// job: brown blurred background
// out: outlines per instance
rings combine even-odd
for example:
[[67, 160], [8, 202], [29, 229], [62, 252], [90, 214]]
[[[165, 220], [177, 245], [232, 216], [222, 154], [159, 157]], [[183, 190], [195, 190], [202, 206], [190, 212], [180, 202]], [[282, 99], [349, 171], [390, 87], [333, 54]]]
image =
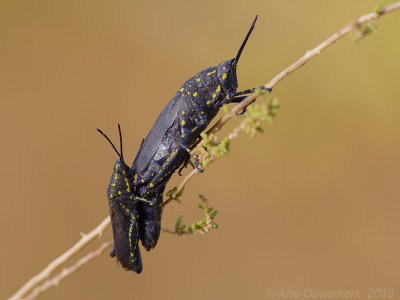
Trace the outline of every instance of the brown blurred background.
[[[155, 250], [143, 254], [144, 272], [139, 276], [122, 270], [105, 253], [39, 299], [245, 299], [267, 299], [278, 289], [361, 289], [362, 300], [368, 297], [368, 288], [394, 288], [400, 298], [400, 222], [399, 218], [400, 122], [400, 14], [399, 10], [382, 18], [376, 33], [355, 44], [347, 37], [283, 81], [273, 90], [273, 95], [280, 98], [282, 106], [275, 126], [266, 126], [266, 133], [251, 140], [245, 135], [233, 142], [231, 154], [209, 167], [204, 174], [193, 179], [185, 192], [183, 204], [172, 203], [164, 212], [163, 225], [171, 228], [177, 215], [182, 214], [187, 224], [201, 219], [198, 194], [203, 192], [220, 212], [217, 218], [220, 228], [204, 236], [179, 237], [163, 234]], [[375, 8], [377, 0], [229, 1], [22, 1], [2, 0], [0, 4], [0, 139], [2, 211], [0, 220], [1, 248], [0, 297], [5, 298], [78, 240], [81, 233], [92, 230], [108, 213], [105, 193], [116, 155], [95, 129], [100, 128], [117, 141], [117, 122], [122, 124], [127, 161], [131, 163], [139, 145], [162, 109], [182, 83], [197, 72], [235, 55], [256, 13], [259, 20], [240, 61], [238, 70], [239, 90], [265, 83], [295, 60], [352, 19]], [[222, 132], [227, 133], [238, 123], [234, 119]], [[109, 228], [101, 241], [111, 240]], [[175, 175], [170, 186], [182, 180]], [[98, 240], [83, 253], [102, 243]], [[380, 1], [385, 6], [393, 1]]]

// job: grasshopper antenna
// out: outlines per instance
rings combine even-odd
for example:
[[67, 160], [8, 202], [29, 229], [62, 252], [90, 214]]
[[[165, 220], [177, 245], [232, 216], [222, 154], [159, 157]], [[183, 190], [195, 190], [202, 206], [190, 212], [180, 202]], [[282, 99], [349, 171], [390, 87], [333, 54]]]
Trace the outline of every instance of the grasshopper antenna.
[[122, 134], [119, 122], [118, 124], [118, 128], [120, 139], [120, 150], [121, 154], [120, 157], [122, 162], [124, 161], [123, 157], [123, 153], [122, 138]]
[[249, 37], [251, 34], [253, 30], [258, 17], [258, 15], [256, 15], [250, 28], [239, 50], [235, 58], [234, 62], [236, 65], [238, 61], [245, 46]]
[[[109, 138], [104, 132], [99, 129], [97, 129], [98, 132], [103, 135], [110, 144], [119, 157], [122, 157], [122, 140], [120, 128], [119, 131], [120, 135], [121, 151], [121, 155], [118, 151], [112, 142]], [[118, 126], [119, 128], [119, 125]]]

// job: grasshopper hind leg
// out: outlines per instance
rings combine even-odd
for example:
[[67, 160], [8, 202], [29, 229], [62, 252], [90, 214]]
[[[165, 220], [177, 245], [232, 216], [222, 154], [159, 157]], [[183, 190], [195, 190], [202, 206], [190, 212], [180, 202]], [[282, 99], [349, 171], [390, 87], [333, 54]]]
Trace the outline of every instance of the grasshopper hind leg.
[[149, 206], [145, 204], [139, 204], [139, 217], [140, 215], [139, 224], [140, 228], [139, 229], [139, 233], [140, 239], [144, 248], [148, 251], [155, 247], [158, 241], [160, 234], [161, 229], [162, 205], [162, 199], [160, 196], [155, 206]]

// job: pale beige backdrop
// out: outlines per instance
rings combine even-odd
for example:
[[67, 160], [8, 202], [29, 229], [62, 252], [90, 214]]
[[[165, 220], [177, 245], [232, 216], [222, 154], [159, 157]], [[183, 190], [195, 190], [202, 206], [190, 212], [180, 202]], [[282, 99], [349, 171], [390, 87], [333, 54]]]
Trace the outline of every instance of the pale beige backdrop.
[[[163, 225], [172, 227], [176, 215], [181, 214], [188, 223], [200, 219], [197, 194], [204, 193], [220, 213], [217, 218], [220, 228], [205, 236], [177, 237], [163, 233], [155, 250], [143, 254], [144, 270], [140, 276], [122, 270], [106, 253], [40, 297], [44, 299], [267, 299], [280, 288], [303, 290], [361, 289], [362, 300], [367, 298], [369, 288], [394, 288], [400, 298], [400, 200], [399, 170], [400, 166], [400, 12], [394, 12], [379, 20], [377, 33], [355, 44], [348, 37], [339, 42], [276, 87], [272, 94], [281, 99], [282, 107], [275, 126], [266, 127], [266, 133], [252, 140], [245, 136], [233, 142], [231, 153], [191, 181], [182, 204], [171, 204], [164, 212]], [[117, 122], [123, 126], [126, 160], [131, 163], [139, 145], [161, 110], [184, 81], [197, 72], [234, 56], [255, 15], [259, 13], [259, 20], [240, 61], [238, 75], [240, 89], [263, 84], [303, 54], [352, 19], [375, 8], [377, 0], [229, 1], [24, 1], [2, 0], [0, 4], [0, 149], [1, 215], [0, 298], [9, 296], [28, 279], [79, 239], [81, 233], [93, 229], [108, 213], [105, 193], [116, 155], [96, 130], [98, 126], [117, 141]], [[232, 121], [222, 132], [227, 133], [238, 121]], [[109, 228], [101, 241], [111, 240]]]

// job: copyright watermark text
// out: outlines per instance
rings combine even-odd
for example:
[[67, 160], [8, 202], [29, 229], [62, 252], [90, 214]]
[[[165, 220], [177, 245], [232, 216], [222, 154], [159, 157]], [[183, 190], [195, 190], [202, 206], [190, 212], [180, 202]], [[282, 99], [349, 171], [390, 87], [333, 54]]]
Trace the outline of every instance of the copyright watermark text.
[[358, 288], [350, 289], [344, 289], [340, 288], [334, 289], [318, 289], [310, 288], [298, 289], [280, 288], [276, 289], [270, 288], [266, 290], [266, 294], [267, 298], [274, 299], [391, 299], [395, 297], [397, 293], [396, 289], [389, 288], [387, 289], [371, 288], [367, 290], [362, 290]]

